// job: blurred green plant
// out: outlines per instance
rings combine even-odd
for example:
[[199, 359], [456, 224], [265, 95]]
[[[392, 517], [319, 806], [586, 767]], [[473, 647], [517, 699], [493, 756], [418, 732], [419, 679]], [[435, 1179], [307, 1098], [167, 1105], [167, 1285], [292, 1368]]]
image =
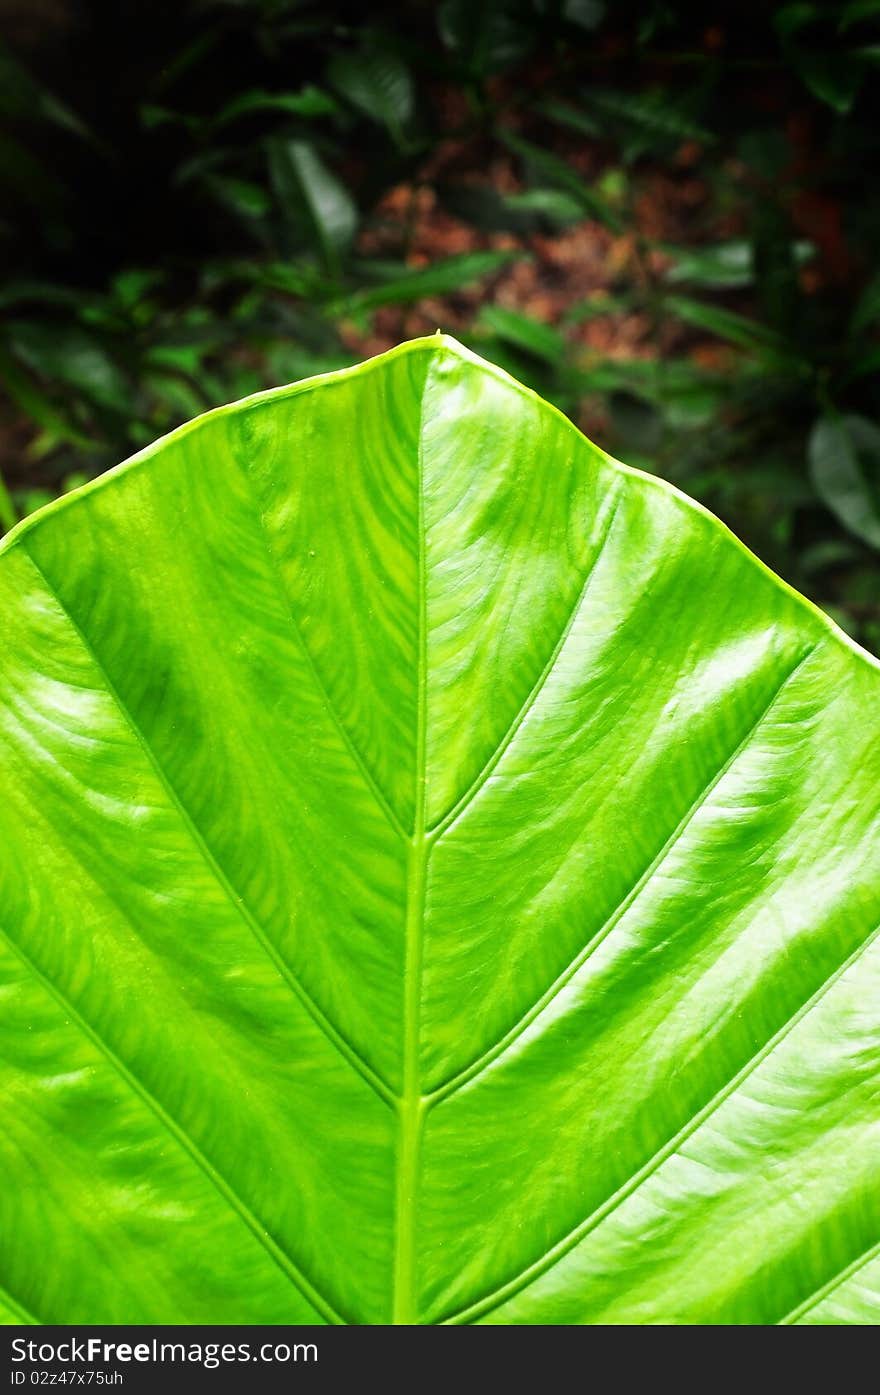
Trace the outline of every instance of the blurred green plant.
[[199, 411], [269, 385], [340, 366], [397, 339], [441, 325], [510, 368], [628, 460], [667, 475], [715, 510], [795, 585], [813, 595], [865, 644], [880, 649], [880, 282], [873, 268], [880, 221], [880, 125], [874, 73], [880, 61], [880, 2], [792, 3], [758, 14], [726, 2], [702, 11], [670, 1], [488, 0], [362, 7], [336, 0], [113, 0], [53, 0], [41, 25], [11, 23], [0, 57], [0, 240], [7, 276], [0, 293], [0, 378], [8, 403], [0, 418], [1, 527]]

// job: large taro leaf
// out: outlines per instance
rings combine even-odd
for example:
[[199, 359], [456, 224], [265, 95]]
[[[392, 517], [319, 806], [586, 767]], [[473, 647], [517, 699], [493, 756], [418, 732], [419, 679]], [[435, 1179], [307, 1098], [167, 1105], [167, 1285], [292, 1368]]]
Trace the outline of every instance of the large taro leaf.
[[877, 664], [757, 562], [716, 520], [663, 483], [614, 464], [542, 401], [445, 338], [414, 342], [367, 364], [210, 413], [15, 531], [0, 556], [0, 761], [0, 1279], [5, 1319], [51, 1322], [861, 1322], [880, 1317], [880, 678]]

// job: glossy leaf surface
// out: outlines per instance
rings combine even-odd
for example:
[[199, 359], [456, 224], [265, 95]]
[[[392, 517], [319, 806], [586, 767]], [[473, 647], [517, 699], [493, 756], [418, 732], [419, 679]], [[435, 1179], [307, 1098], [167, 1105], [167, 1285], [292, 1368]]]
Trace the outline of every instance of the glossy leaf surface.
[[0, 1315], [43, 1322], [865, 1322], [880, 1317], [880, 1109], [880, 675], [877, 664], [757, 562], [716, 520], [665, 484], [609, 461], [550, 406], [439, 335], [341, 373], [261, 396], [204, 416], [14, 531], [0, 554], [0, 759], [4, 792], [0, 821]]

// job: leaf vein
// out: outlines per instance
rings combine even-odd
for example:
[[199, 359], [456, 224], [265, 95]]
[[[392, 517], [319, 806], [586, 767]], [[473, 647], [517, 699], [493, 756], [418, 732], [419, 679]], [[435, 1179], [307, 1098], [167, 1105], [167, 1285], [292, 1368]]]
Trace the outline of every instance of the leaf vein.
[[879, 924], [836, 969], [832, 971], [813, 993], [745, 1064], [657, 1153], [610, 1197], [543, 1255], [505, 1285], [443, 1321], [450, 1323], [460, 1323], [482, 1315], [521, 1291], [557, 1263], [643, 1185], [682, 1144], [702, 1126], [760, 1065], [815, 1008], [826, 994], [880, 937]]
[[18, 1300], [13, 1296], [7, 1288], [0, 1286], [0, 1299], [13, 1314], [17, 1316], [24, 1325], [42, 1325], [36, 1317]]
[[187, 1131], [176, 1121], [159, 1100], [117, 1054], [99, 1032], [81, 1013], [72, 1000], [37, 964], [5, 927], [0, 927], [0, 936], [61, 1009], [72, 1018], [81, 1032], [107, 1060], [117, 1073], [189, 1155], [223, 1198], [238, 1215], [279, 1268], [316, 1310], [331, 1323], [338, 1324], [345, 1321], [306, 1277], [288, 1254], [273, 1238], [229, 1182], [205, 1154]]
[[814, 652], [816, 645], [799, 658], [727, 758], [703, 788], [647, 867], [600, 928], [543, 994], [514, 1025], [507, 1033], [469, 1065], [435, 1088], [430, 1097], [433, 1103], [438, 1103], [478, 1077], [513, 1046], [553, 1002], [617, 925], [680, 839], [693, 819], [742, 753], [757, 730], [767, 717], [786, 687]]
[[620, 484], [607, 510], [607, 516], [601, 525], [600, 536], [578, 594], [555, 644], [538, 678], [490, 757], [462, 796], [432, 828], [425, 832], [432, 842], [438, 841], [461, 816], [486, 784], [519, 731], [547, 683], [576, 622], [609, 537], [622, 498], [623, 488]]
[[402, 1000], [402, 1090], [398, 1105], [398, 1123], [395, 1154], [395, 1204], [391, 1315], [393, 1324], [410, 1324], [416, 1320], [417, 1290], [417, 1252], [416, 1248], [417, 1196], [421, 1164], [421, 1149], [424, 1108], [421, 1092], [420, 1038], [421, 1028], [421, 992], [428, 850], [425, 836], [427, 711], [427, 548], [425, 526], [424, 455], [425, 403], [432, 371], [429, 364], [422, 390], [417, 455], [418, 499], [418, 668], [413, 808], [413, 835], [408, 847]]
[[30, 551], [25, 549], [34, 567], [70, 624], [101, 676], [108, 692], [127, 724], [207, 867], [227, 898], [274, 966], [310, 1017], [339, 1053], [385, 1103], [391, 1106], [395, 1097], [391, 1089], [330, 1020], [301, 983], [233, 885], [174, 787], [131, 709], [122, 697], [88, 636]]
[[252, 500], [266, 554], [276, 580], [279, 592], [286, 607], [293, 632], [304, 657], [327, 714], [338, 731], [352, 759], [386, 819], [398, 836], [406, 842], [409, 836], [386, 794], [373, 774], [337, 710], [305, 638], [266, 525], [265, 517], [249, 472], [244, 466], [240, 466]]
[[825, 1283], [809, 1295], [779, 1321], [779, 1325], [793, 1325], [797, 1322], [855, 1274], [868, 1265], [872, 1260], [880, 1255], [880, 1240], [852, 1261]]

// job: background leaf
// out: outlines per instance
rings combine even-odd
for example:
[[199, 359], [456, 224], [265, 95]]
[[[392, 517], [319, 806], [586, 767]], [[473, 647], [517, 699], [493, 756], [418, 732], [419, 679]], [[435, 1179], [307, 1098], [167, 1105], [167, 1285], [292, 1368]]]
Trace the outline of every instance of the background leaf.
[[528, 166], [552, 185], [557, 186], [586, 213], [591, 215], [614, 230], [620, 230], [622, 225], [619, 215], [594, 187], [590, 186], [564, 161], [533, 144], [511, 133], [503, 133], [503, 139], [505, 144], [524, 159]]
[[328, 80], [335, 90], [371, 120], [384, 124], [397, 145], [405, 145], [408, 128], [414, 114], [414, 93], [411, 75], [402, 60], [388, 49], [374, 46], [356, 52], [342, 53], [335, 56], [328, 68]]
[[372, 309], [381, 305], [410, 302], [427, 296], [440, 295], [462, 288], [498, 271], [516, 258], [508, 251], [486, 251], [465, 254], [439, 261], [426, 268], [388, 268], [379, 285], [358, 292], [351, 299], [351, 304], [361, 309]]
[[293, 140], [274, 142], [270, 154], [272, 179], [282, 218], [295, 226], [304, 214], [328, 270], [338, 271], [340, 254], [346, 250], [352, 241], [357, 227], [358, 217], [355, 204], [345, 187], [325, 165], [311, 143]]
[[842, 418], [826, 417], [816, 423], [810, 436], [809, 457], [811, 475], [818, 494], [851, 533], [880, 548], [880, 427], [861, 417], [850, 415]]

